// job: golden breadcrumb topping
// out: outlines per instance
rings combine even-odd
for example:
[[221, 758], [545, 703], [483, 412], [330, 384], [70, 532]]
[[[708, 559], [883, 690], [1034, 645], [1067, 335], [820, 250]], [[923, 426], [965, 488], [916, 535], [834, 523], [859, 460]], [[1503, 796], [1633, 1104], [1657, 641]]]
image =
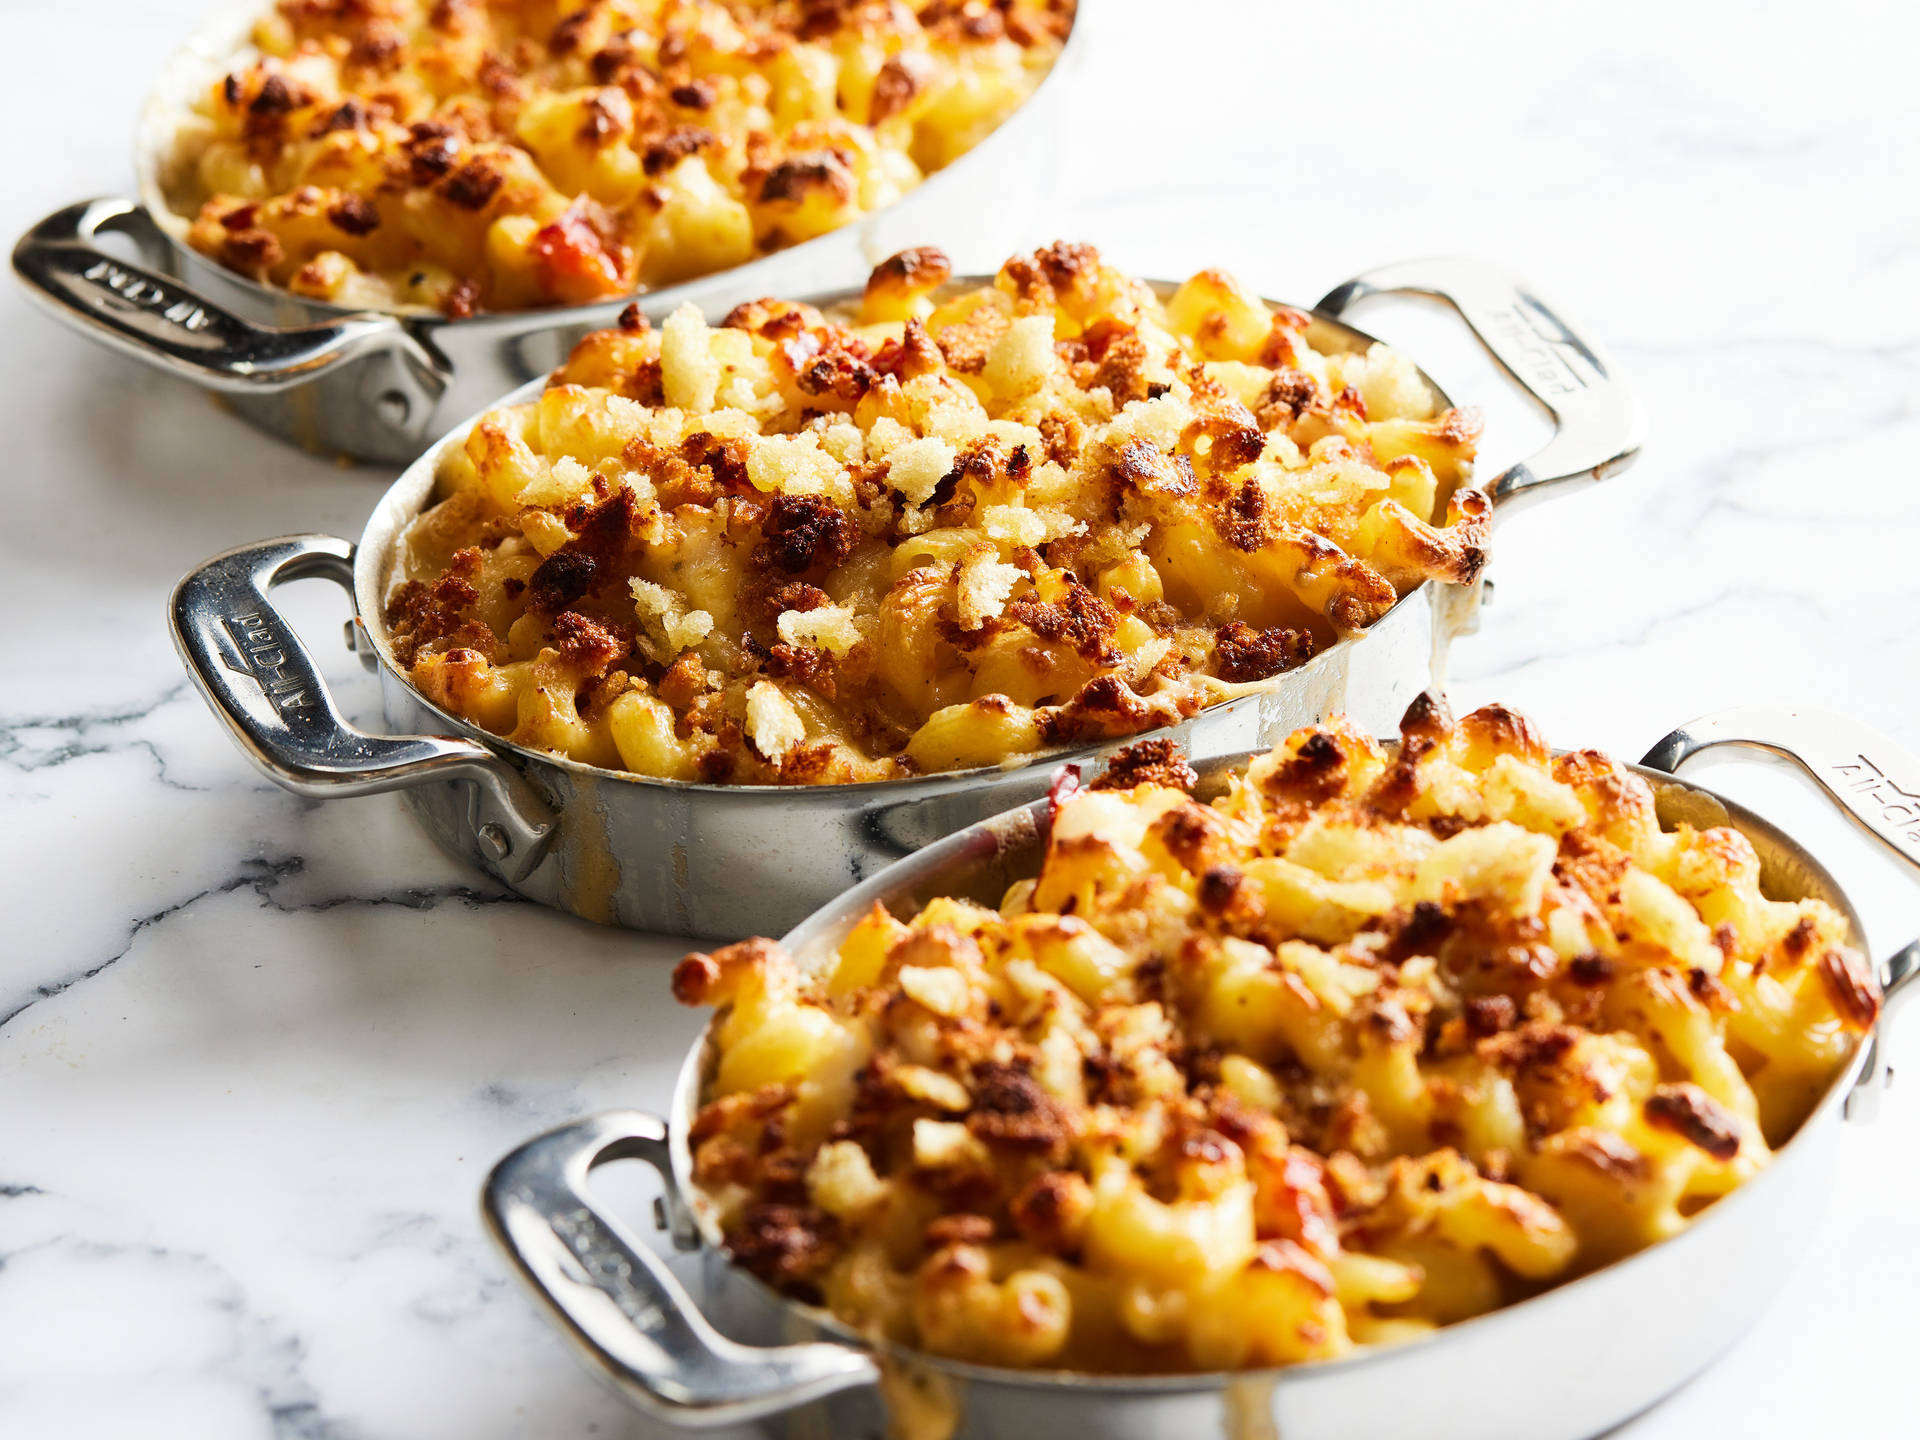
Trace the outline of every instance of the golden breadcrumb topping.
[[1380, 345], [1356, 352], [1297, 310], [1271, 308], [1218, 271], [1202, 271], [1167, 297], [1103, 264], [1089, 246], [1061, 244], [1010, 260], [989, 284], [956, 286], [939, 251], [911, 250], [877, 267], [851, 319], [778, 299], [744, 303], [714, 329], [689, 305], [654, 330], [641, 317], [584, 339], [539, 400], [491, 411], [443, 461], [435, 504], [405, 534], [387, 614], [396, 660], [435, 703], [519, 744], [653, 777], [750, 783], [858, 782], [984, 765], [1165, 726], [1298, 666], [1341, 636], [1365, 629], [1421, 581], [1472, 582], [1484, 562], [1490, 505], [1465, 483], [1479, 430], [1475, 414], [1435, 410], [1430, 389], [1406, 359]]
[[815, 237], [889, 205], [987, 136], [1034, 91], [1056, 59], [1073, 22], [1075, 0], [935, 0], [916, 9], [894, 0], [280, 0], [254, 30], [256, 51], [204, 95], [179, 136], [167, 189], [195, 248], [249, 277], [354, 308], [435, 308], [449, 315], [593, 302], [704, 275]]
[[1405, 1339], [1525, 1297], [1665, 1238], [1770, 1162], [1874, 1022], [1881, 996], [1840, 915], [1820, 901], [1768, 899], [1752, 845], [1733, 828], [1661, 830], [1647, 783], [1592, 750], [1553, 756], [1524, 719], [1494, 706], [1452, 722], [1423, 696], [1391, 751], [1339, 720], [1297, 732], [1202, 804], [1179, 787], [1182, 768], [1164, 745], [1102, 787], [1057, 800], [1040, 873], [1014, 887], [999, 910], [946, 898], [903, 920], [877, 906], [812, 970], [763, 939], [684, 959], [673, 982], [684, 1003], [717, 1005], [709, 1079], [690, 1136], [695, 1178], [737, 1264], [869, 1333], [956, 1359], [1006, 1366], [1140, 1373], [1284, 1365]]

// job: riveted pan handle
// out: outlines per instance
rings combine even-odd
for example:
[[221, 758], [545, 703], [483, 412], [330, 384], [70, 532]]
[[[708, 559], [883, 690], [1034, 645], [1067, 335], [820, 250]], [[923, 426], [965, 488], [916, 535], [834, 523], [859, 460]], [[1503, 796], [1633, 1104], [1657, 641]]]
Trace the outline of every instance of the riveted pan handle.
[[446, 780], [473, 781], [477, 811], [473, 819], [481, 845], [509, 880], [520, 880], [538, 862], [555, 829], [552, 812], [520, 773], [482, 744], [465, 738], [427, 735], [383, 736], [359, 731], [342, 718], [313, 659], [271, 601], [269, 591], [279, 583], [307, 577], [324, 577], [352, 590], [352, 545], [329, 535], [297, 535], [240, 547], [207, 560], [178, 583], [168, 607], [174, 641], [191, 678], [249, 758], [269, 779], [300, 795], [322, 798], [369, 793]]
[[659, 1172], [675, 1205], [666, 1121], [648, 1114], [623, 1110], [591, 1117], [548, 1132], [519, 1147], [496, 1165], [483, 1188], [482, 1214], [494, 1239], [601, 1375], [648, 1413], [677, 1426], [704, 1427], [743, 1423], [795, 1407], [844, 1389], [877, 1381], [876, 1361], [863, 1350], [826, 1341], [756, 1348], [728, 1340], [709, 1325], [658, 1256], [597, 1207], [586, 1183], [595, 1166], [618, 1159], [643, 1159]]
[[[1847, 717], [1814, 709], [1774, 706], [1736, 708], [1697, 719], [1669, 733], [1648, 752], [1641, 764], [1674, 775], [1694, 755], [1722, 745], [1758, 750], [1788, 762], [1812, 779], [1857, 825], [1915, 871], [1920, 871], [1920, 759], [1886, 736]], [[1920, 990], [1920, 940], [1897, 952], [1882, 968], [1881, 981], [1885, 997], [1880, 1030], [1872, 1039], [1862, 1071], [1846, 1103], [1849, 1119], [1870, 1119], [1891, 1076], [1882, 1056], [1881, 1036], [1892, 1013]]]
[[124, 354], [217, 391], [257, 393], [285, 390], [371, 354], [391, 354], [401, 361], [400, 371], [418, 387], [421, 399], [432, 400], [445, 388], [448, 373], [393, 316], [360, 313], [310, 325], [283, 328], [258, 324], [221, 307], [164, 273], [115, 258], [96, 242], [102, 230], [126, 234], [155, 266], [164, 265], [170, 242], [142, 205], [126, 199], [104, 198], [75, 203], [42, 220], [19, 240], [12, 255], [13, 268], [33, 298], [57, 319]]
[[1444, 301], [1456, 310], [1485, 348], [1517, 384], [1553, 417], [1556, 432], [1542, 450], [1484, 485], [1503, 517], [1562, 486], [1599, 480], [1623, 470], [1638, 457], [1641, 426], [1633, 397], [1597, 344], [1583, 336], [1529, 286], [1488, 261], [1461, 257], [1410, 261], [1370, 271], [1335, 288], [1318, 305], [1319, 312], [1338, 318], [1361, 300], [1384, 294], [1417, 294]]

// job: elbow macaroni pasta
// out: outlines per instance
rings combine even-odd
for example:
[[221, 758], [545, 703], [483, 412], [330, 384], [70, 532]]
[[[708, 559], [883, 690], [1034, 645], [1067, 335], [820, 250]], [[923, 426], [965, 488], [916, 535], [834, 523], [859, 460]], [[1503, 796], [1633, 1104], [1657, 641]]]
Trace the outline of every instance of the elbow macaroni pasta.
[[1876, 1017], [1879, 992], [1841, 917], [1822, 902], [1767, 899], [1752, 846], [1734, 829], [1660, 829], [1646, 783], [1591, 750], [1553, 757], [1524, 719], [1493, 706], [1453, 722], [1422, 696], [1392, 754], [1339, 719], [1296, 733], [1203, 805], [1169, 744], [1143, 741], [1100, 786], [1057, 802], [1043, 866], [996, 910], [942, 898], [906, 920], [877, 907], [811, 972], [763, 939], [684, 959], [674, 985], [683, 1002], [716, 1005], [711, 1076], [690, 1132], [695, 1178], [737, 1264], [871, 1333], [942, 1355], [991, 1365], [1141, 1373], [1287, 1365], [1408, 1338], [1530, 1295], [1678, 1233], [1702, 1209], [1759, 1171], [1799, 1125]]
[[857, 315], [835, 321], [806, 305], [767, 299], [741, 305], [716, 329], [686, 306], [655, 331], [641, 316], [584, 339], [538, 401], [491, 411], [443, 461], [435, 503], [404, 535], [387, 615], [396, 660], [434, 702], [520, 744], [654, 777], [748, 783], [861, 782], [990, 764], [1170, 724], [1302, 663], [1337, 638], [1364, 629], [1424, 579], [1470, 584], [1484, 562], [1489, 503], [1467, 484], [1478, 420], [1434, 405], [1414, 367], [1387, 348], [1316, 350], [1304, 314], [1270, 308], [1216, 270], [1195, 275], [1165, 301], [1082, 246], [1058, 245], [1010, 260], [991, 284], [960, 290], [939, 251], [906, 251], [875, 270]]
[[249, 277], [344, 306], [470, 313], [585, 303], [694, 278], [815, 237], [892, 203], [989, 134], [1033, 92], [1053, 64], [1073, 23], [1074, 0], [918, 6], [833, 0], [280, 0], [253, 30], [257, 53], [204, 95], [179, 133], [165, 189], [195, 248]]

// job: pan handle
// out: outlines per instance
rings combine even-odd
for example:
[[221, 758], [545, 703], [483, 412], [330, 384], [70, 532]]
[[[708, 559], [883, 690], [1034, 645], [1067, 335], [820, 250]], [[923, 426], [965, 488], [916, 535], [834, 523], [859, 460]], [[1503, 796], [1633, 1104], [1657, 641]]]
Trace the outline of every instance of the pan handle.
[[1675, 774], [1693, 755], [1722, 744], [1757, 749], [1792, 763], [1813, 780], [1864, 830], [1902, 860], [1920, 871], [1920, 760], [1887, 737], [1847, 717], [1817, 710], [1777, 706], [1753, 706], [1727, 710], [1694, 720], [1668, 734], [1648, 752], [1642, 765]]
[[587, 1183], [592, 1169], [619, 1159], [641, 1159], [658, 1170], [685, 1240], [691, 1228], [674, 1191], [666, 1122], [654, 1115], [618, 1110], [576, 1121], [525, 1142], [495, 1166], [484, 1186], [481, 1213], [492, 1236], [598, 1372], [647, 1413], [673, 1425], [701, 1428], [749, 1422], [879, 1378], [876, 1361], [864, 1350], [823, 1340], [767, 1348], [742, 1345], [715, 1332], [659, 1257], [595, 1204]]
[[[386, 353], [401, 361], [396, 370], [419, 388], [412, 400], [431, 403], [446, 388], [448, 373], [394, 317], [369, 313], [347, 314], [335, 320], [290, 328], [257, 324], [218, 305], [156, 269], [121, 261], [100, 247], [96, 239], [103, 230], [128, 235], [153, 267], [165, 266], [170, 241], [142, 204], [122, 198], [101, 198], [74, 203], [42, 220], [18, 240], [11, 261], [29, 296], [61, 322], [133, 358], [213, 390], [259, 394], [287, 389], [370, 355]], [[424, 416], [433, 405], [409, 405]]]
[[1585, 338], [1526, 284], [1493, 263], [1468, 256], [1407, 261], [1364, 273], [1328, 292], [1316, 309], [1338, 319], [1359, 301], [1383, 294], [1421, 294], [1450, 304], [1507, 374], [1555, 420], [1555, 434], [1540, 451], [1483, 485], [1503, 517], [1563, 486], [1600, 480], [1631, 466], [1640, 450], [1640, 421], [1632, 394], [1597, 344]]
[[271, 780], [294, 793], [314, 798], [364, 794], [447, 780], [473, 781], [475, 831], [483, 849], [510, 881], [519, 881], [537, 864], [555, 830], [554, 815], [523, 775], [485, 746], [470, 739], [433, 735], [385, 736], [361, 732], [342, 719], [314, 659], [268, 597], [272, 586], [309, 576], [329, 579], [352, 592], [353, 546], [325, 535], [296, 535], [236, 548], [203, 562], [178, 583], [169, 602], [169, 617], [175, 644], [192, 681], [231, 731], [244, 754]]
[[[1857, 825], [1915, 871], [1920, 871], [1920, 759], [1886, 736], [1847, 717], [1818, 710], [1778, 706], [1750, 706], [1723, 711], [1690, 722], [1662, 738], [1641, 761], [1645, 767], [1677, 775], [1681, 766], [1698, 753], [1721, 745], [1756, 749], [1788, 762], [1812, 779]], [[1920, 990], [1920, 940], [1899, 951], [1882, 967], [1880, 978], [1885, 998], [1880, 1025], [1871, 1040], [1864, 1065], [1845, 1105], [1848, 1119], [1871, 1119], [1893, 1074], [1882, 1056], [1882, 1039], [1890, 1016]]]

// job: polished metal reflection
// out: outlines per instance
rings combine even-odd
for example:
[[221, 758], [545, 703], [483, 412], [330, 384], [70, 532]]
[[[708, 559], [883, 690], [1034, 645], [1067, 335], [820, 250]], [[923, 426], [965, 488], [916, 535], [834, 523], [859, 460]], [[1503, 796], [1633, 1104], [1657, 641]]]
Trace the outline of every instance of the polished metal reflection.
[[[1682, 1235], [1537, 1298], [1448, 1328], [1412, 1344], [1280, 1371], [1147, 1377], [1110, 1377], [985, 1369], [874, 1345], [825, 1312], [784, 1298], [724, 1259], [717, 1228], [692, 1184], [687, 1134], [711, 1065], [710, 1027], [682, 1065], [668, 1120], [629, 1111], [588, 1118], [534, 1139], [502, 1161], [487, 1181], [482, 1206], [492, 1234], [598, 1375], [655, 1417], [681, 1427], [770, 1417], [775, 1434], [879, 1439], [890, 1433], [877, 1385], [887, 1373], [911, 1376], [952, 1422], [952, 1440], [1007, 1440], [1054, 1431], [1151, 1440], [1173, 1435], [1284, 1436], [1289, 1440], [1403, 1440], [1415, 1406], [1421, 1440], [1581, 1440], [1621, 1422], [1697, 1374], [1749, 1326], [1812, 1233], [1825, 1202], [1843, 1103], [1872, 1073], [1858, 1051], [1772, 1166], [1703, 1213]], [[937, 893], [996, 901], [1012, 881], [1035, 873], [1043, 852], [1043, 801], [952, 835], [833, 901], [787, 935], [786, 945], [803, 961], [824, 957], [876, 900], [905, 913]], [[1776, 897], [1820, 899], [1837, 909], [1865, 944], [1849, 896], [1812, 854], [1744, 807], [1655, 770], [1646, 770], [1664, 824], [1686, 816], [1736, 826], [1753, 844]], [[587, 1177], [594, 1165], [623, 1155], [646, 1160], [662, 1174], [667, 1222], [679, 1247], [705, 1251], [705, 1299], [701, 1315], [652, 1250], [594, 1203]], [[1883, 971], [1890, 1007], [1909, 991], [1917, 942]], [[1201, 764], [1202, 796], [1245, 756]], [[735, 1362], [720, 1382], [710, 1378], [721, 1361]]]
[[[251, 422], [306, 449], [392, 465], [408, 462], [450, 425], [560, 364], [581, 335], [611, 325], [630, 301], [657, 320], [685, 302], [721, 312], [742, 299], [813, 292], [860, 277], [889, 253], [947, 235], [963, 235], [990, 254], [1013, 248], [1053, 184], [1057, 143], [1085, 45], [1077, 27], [1034, 94], [984, 141], [891, 206], [801, 245], [683, 284], [597, 304], [450, 319], [440, 315], [357, 312], [255, 283], [191, 249], [163, 194], [162, 175], [179, 119], [244, 42], [261, 5], [249, 2], [214, 21], [169, 64], [147, 106], [136, 149], [141, 199], [101, 198], [64, 207], [29, 230], [17, 243], [12, 262], [30, 297], [60, 322], [130, 357], [227, 396], [228, 405]], [[102, 232], [125, 235], [141, 256], [137, 262], [117, 258], [98, 243]]]
[[[441, 451], [465, 443], [462, 425], [411, 466], [378, 503], [353, 557], [356, 649], [379, 674], [386, 724], [393, 737], [426, 737], [458, 751], [461, 767], [374, 765], [357, 781], [334, 772], [325, 784], [334, 790], [403, 788], [407, 803], [442, 847], [536, 900], [600, 922], [674, 934], [716, 937], [780, 933], [820, 903], [928, 842], [1045, 793], [1050, 765], [1068, 760], [1094, 771], [1135, 735], [1018, 765], [859, 785], [783, 787], [684, 784], [603, 770], [511, 744], [431, 705], [393, 664], [383, 619], [400, 535], [430, 500]], [[1331, 647], [1305, 665], [1162, 732], [1200, 760], [1266, 744], [1302, 725], [1340, 711], [1375, 730], [1390, 731], [1414, 696], [1439, 679], [1449, 639], [1472, 625], [1477, 591], [1426, 582], [1367, 631]], [[254, 575], [243, 602], [271, 621], [287, 647], [299, 647], [265, 595], [278, 556], [345, 552], [345, 541], [307, 535], [280, 539], [218, 557], [184, 581], [174, 600], [173, 623], [188, 668], [256, 765], [301, 794], [323, 793], [303, 750], [328, 741], [250, 720], [249, 675], [220, 665], [201, 635], [205, 598]], [[1556, 466], [1520, 465], [1490, 482], [1502, 505], [1609, 474], [1631, 460], [1638, 443], [1632, 404], [1603, 362], [1576, 396], [1526, 389], [1560, 420], [1584, 425], [1580, 449], [1549, 441]], [[1557, 332], [1574, 333], [1524, 286], [1483, 261], [1394, 267], [1395, 284], [1436, 295], [1457, 285], [1480, 301], [1458, 309], [1478, 326], [1493, 292], [1552, 317]], [[1374, 339], [1325, 310], [1314, 315], [1310, 339], [1321, 349], [1365, 349]], [[1333, 307], [1385, 291], [1385, 283], [1364, 276], [1335, 292]], [[476, 800], [471, 767], [490, 766], [501, 774]], [[857, 290], [808, 297], [829, 311], [857, 299]], [[1600, 411], [1613, 418], [1611, 430], [1580, 418]], [[530, 399], [544, 382], [535, 381], [506, 400]], [[987, 279], [975, 275], [951, 282], [955, 289]], [[340, 581], [344, 567], [336, 563], [323, 572]], [[1448, 398], [1427, 378], [1437, 405]]]

